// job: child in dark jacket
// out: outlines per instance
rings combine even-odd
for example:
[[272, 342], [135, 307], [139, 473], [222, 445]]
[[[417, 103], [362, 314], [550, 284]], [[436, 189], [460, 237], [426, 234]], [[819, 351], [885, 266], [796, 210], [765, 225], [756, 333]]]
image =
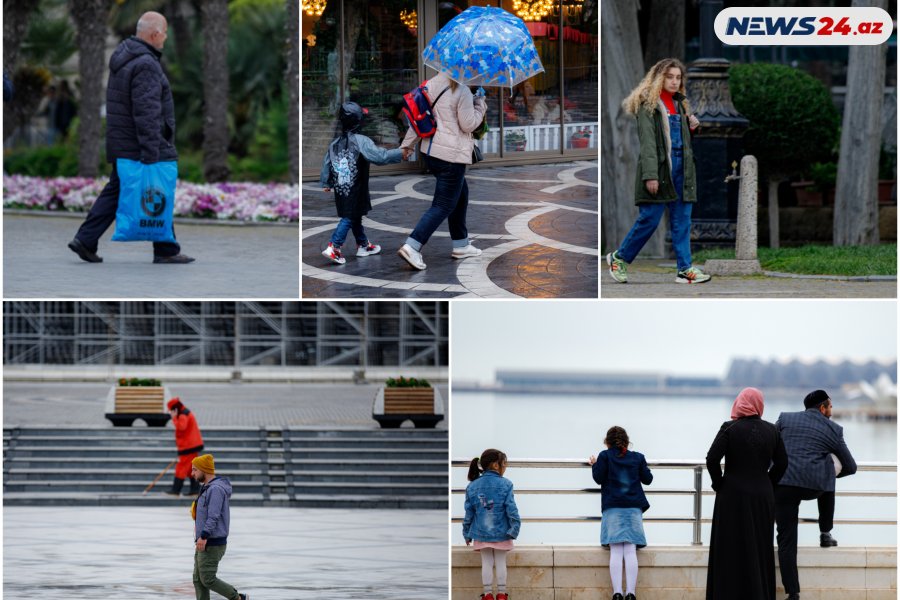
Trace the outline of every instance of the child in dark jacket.
[[627, 433], [622, 427], [614, 426], [608, 430], [604, 443], [608, 448], [596, 457], [591, 456], [589, 460], [594, 481], [601, 486], [602, 504], [601, 544], [609, 546], [611, 552], [609, 565], [613, 591], [612, 600], [623, 600], [622, 573], [623, 561], [625, 566], [626, 586], [624, 600], [636, 600], [635, 591], [638, 569], [636, 549], [647, 545], [642, 523], [642, 513], [650, 507], [640, 484], [651, 484], [653, 477], [642, 454], [628, 450], [629, 442]]
[[379, 254], [381, 247], [368, 241], [361, 219], [372, 209], [369, 188], [369, 163], [381, 165], [401, 162], [402, 151], [398, 149], [388, 150], [377, 147], [371, 139], [358, 133], [367, 111], [352, 101], [342, 104], [339, 114], [342, 132], [330, 145], [324, 159], [319, 182], [326, 193], [334, 189], [337, 212], [341, 219], [327, 247], [322, 254], [334, 263], [342, 264], [346, 262], [341, 250], [349, 231], [353, 232], [357, 245], [356, 256], [361, 257]]

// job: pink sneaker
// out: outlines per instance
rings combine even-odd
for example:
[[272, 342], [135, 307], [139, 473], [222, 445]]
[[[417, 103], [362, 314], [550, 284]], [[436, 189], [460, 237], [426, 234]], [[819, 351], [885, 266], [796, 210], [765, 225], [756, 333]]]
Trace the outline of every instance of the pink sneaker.
[[321, 254], [336, 264], [343, 264], [347, 261], [342, 255], [341, 251], [339, 247], [334, 247], [330, 241], [327, 247]]

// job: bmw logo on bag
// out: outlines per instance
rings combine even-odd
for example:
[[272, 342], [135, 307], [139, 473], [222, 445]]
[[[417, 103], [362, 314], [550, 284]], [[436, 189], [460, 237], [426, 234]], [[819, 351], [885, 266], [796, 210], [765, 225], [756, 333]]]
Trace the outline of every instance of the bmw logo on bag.
[[158, 217], [164, 212], [166, 205], [166, 199], [165, 194], [161, 189], [151, 187], [144, 190], [141, 201], [142, 208], [145, 214], [151, 217]]

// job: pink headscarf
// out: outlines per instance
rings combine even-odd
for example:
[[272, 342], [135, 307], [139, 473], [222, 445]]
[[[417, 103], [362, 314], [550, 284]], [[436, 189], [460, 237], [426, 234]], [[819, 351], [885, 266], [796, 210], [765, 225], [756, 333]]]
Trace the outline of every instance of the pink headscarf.
[[734, 420], [743, 417], [752, 416], [756, 415], [761, 417], [764, 410], [764, 402], [762, 392], [755, 388], [749, 387], [742, 390], [734, 401], [731, 414], [731, 419]]

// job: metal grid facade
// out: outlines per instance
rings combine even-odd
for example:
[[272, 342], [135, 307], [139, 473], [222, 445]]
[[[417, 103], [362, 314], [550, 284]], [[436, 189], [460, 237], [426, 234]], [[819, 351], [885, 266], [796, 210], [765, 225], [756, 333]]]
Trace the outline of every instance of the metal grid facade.
[[262, 366], [448, 366], [449, 304], [445, 301], [390, 302], [148, 302], [19, 302], [4, 302], [4, 364]]

